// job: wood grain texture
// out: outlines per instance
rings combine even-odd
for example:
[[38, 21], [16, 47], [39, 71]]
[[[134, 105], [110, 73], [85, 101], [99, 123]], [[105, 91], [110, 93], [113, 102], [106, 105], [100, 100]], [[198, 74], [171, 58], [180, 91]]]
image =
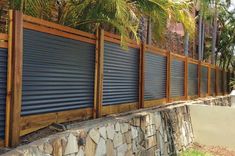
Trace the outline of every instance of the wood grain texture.
[[60, 31], [56, 29], [46, 27], [42, 27], [42, 26], [26, 22], [24, 22], [24, 26], [23, 27], [27, 29], [34, 30], [36, 31], [45, 33], [53, 35], [62, 37], [71, 39], [80, 41], [93, 44], [97, 44], [96, 43], [95, 39], [92, 39], [81, 36], [79, 36], [75, 34], [68, 33], [66, 32]]
[[96, 103], [97, 101], [96, 106], [96, 111], [97, 109], [96, 113], [97, 117], [101, 117], [102, 115], [102, 111], [103, 95], [103, 82], [104, 70], [103, 72], [104, 64], [104, 31], [103, 29], [99, 29], [98, 38], [99, 36], [98, 43], [99, 41], [98, 46], [99, 47], [98, 54], [98, 61], [97, 65], [98, 67], [97, 71], [98, 69], [97, 78], [97, 83], [96, 81], [97, 85], [96, 98], [97, 98]]
[[93, 39], [95, 39], [95, 34], [91, 34], [83, 31], [65, 26], [61, 25], [51, 22], [41, 19], [25, 15], [23, 15], [23, 19], [25, 22], [32, 23], [45, 27], [50, 28], [56, 29], [60, 31], [66, 32], [71, 34], [78, 35], [88, 38]]
[[52, 124], [53, 123], [62, 123], [74, 121], [79, 120], [83, 120], [92, 118], [93, 113], [92, 108], [87, 108], [83, 109], [73, 110], [59, 112], [35, 115], [21, 117], [20, 122], [20, 136], [23, 136], [30, 133], [35, 131], [46, 127]]
[[6, 108], [5, 131], [5, 146], [7, 147], [9, 146], [10, 128], [11, 105], [12, 91], [12, 43], [13, 37], [12, 39], [13, 33], [13, 12], [11, 9], [9, 12], [9, 24], [8, 33], [9, 31], [8, 38], [8, 48], [7, 71], [7, 87], [6, 104]]
[[13, 55], [12, 66], [13, 69], [12, 74], [13, 74], [12, 79], [12, 90], [11, 111], [11, 129], [10, 138], [11, 140], [10, 145], [13, 147], [18, 145], [20, 141], [20, 120], [21, 112], [22, 92], [22, 76], [23, 56], [23, 17], [22, 13], [18, 11], [14, 11], [13, 14], [13, 34], [12, 39], [13, 37], [12, 46], [12, 57]]
[[170, 100], [170, 88], [171, 82], [170, 84], [171, 78], [171, 61], [172, 61], [171, 57], [171, 53], [169, 52], [168, 51], [167, 60], [167, 72], [166, 87], [166, 94], [167, 102], [171, 101]]
[[144, 68], [145, 60], [144, 62], [145, 58], [145, 44], [143, 44], [145, 43], [141, 44], [140, 50], [139, 65], [139, 104], [138, 108], [142, 108], [146, 107], [144, 105], [144, 84], [145, 86], [144, 81], [145, 81]]
[[167, 102], [167, 98], [162, 98], [164, 99], [149, 100], [144, 101], [144, 108], [154, 107], [160, 105], [166, 104]]
[[138, 109], [138, 103], [127, 103], [125, 104], [114, 105], [106, 106], [102, 107], [102, 114], [103, 116], [106, 115], [114, 114], [118, 113], [127, 112], [129, 111]]

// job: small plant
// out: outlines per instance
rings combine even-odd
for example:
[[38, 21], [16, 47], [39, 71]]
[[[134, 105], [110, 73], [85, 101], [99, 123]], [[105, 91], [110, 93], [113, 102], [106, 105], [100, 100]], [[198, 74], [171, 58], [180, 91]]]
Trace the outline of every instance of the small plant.
[[235, 79], [231, 79], [230, 83], [228, 84], [230, 84], [230, 88], [233, 89], [235, 88], [233, 88], [235, 85]]
[[181, 154], [179, 155], [182, 156], [213, 156], [213, 155], [206, 153], [196, 150], [192, 149], [188, 149], [190, 150], [187, 150]]

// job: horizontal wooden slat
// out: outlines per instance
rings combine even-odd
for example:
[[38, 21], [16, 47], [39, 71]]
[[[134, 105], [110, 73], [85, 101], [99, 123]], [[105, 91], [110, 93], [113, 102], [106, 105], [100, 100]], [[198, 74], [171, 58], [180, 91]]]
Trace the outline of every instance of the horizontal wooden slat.
[[9, 35], [5, 34], [0, 33], [0, 40], [8, 40], [8, 36]]
[[210, 64], [203, 62], [201, 62], [201, 65], [205, 67], [210, 67]]
[[0, 40], [0, 48], [7, 48], [8, 47], [8, 43], [6, 42], [1, 42]]
[[144, 106], [145, 108], [159, 106], [157, 105], [166, 104], [167, 103], [167, 99], [166, 98], [162, 99], [152, 100], [144, 101]]
[[179, 55], [174, 53], [171, 53], [172, 58], [183, 61], [185, 61], [186, 57], [186, 56]]
[[95, 40], [83, 37], [68, 33], [60, 31], [55, 29], [44, 27], [42, 27], [38, 25], [30, 23], [24, 22], [23, 27], [24, 25], [24, 28], [33, 30], [46, 33], [54, 35], [63, 37], [72, 39], [81, 41], [93, 44], [96, 44], [96, 41]]
[[199, 62], [200, 61], [190, 58], [188, 58], [188, 63], [198, 64]]
[[[108, 37], [106, 37], [105, 35], [104, 40], [107, 41], [114, 43], [121, 44], [121, 41], [119, 40]], [[140, 46], [136, 44], [134, 44], [126, 43], [128, 47], [135, 48], [140, 48]]]
[[[111, 34], [113, 33], [107, 32], [105, 30], [104, 35], [105, 37], [112, 38], [116, 40], [120, 40], [119, 41], [121, 40], [121, 36], [116, 34]], [[137, 42], [136, 41], [129, 38], [125, 38], [125, 42], [126, 41], [131, 44], [137, 45]]]
[[70, 121], [81, 120], [87, 119], [92, 117], [92, 109], [90, 108], [85, 108], [87, 109], [82, 109], [67, 111], [53, 113], [34, 115], [21, 117], [21, 130], [20, 135], [22, 136], [30, 133], [35, 131], [46, 127], [52, 124], [53, 123], [62, 123]]
[[31, 23], [35, 23], [43, 26], [52, 28], [60, 30], [66, 32], [73, 34], [74, 34], [86, 37], [93, 39], [95, 39], [95, 34], [92, 34], [85, 32], [75, 29], [65, 26], [54, 23], [41, 19], [25, 15], [23, 17], [24, 21], [30, 22]]
[[102, 115], [106, 115], [118, 113], [126, 112], [137, 109], [138, 105], [138, 103], [129, 103], [125, 104], [113, 105], [107, 106], [103, 106], [102, 109]]
[[158, 54], [163, 56], [167, 56], [167, 50], [162, 49], [148, 45], [146, 45], [146, 51], [148, 51], [152, 53]]
[[185, 96], [181, 96], [183, 97], [178, 97], [170, 98], [170, 102], [179, 101], [181, 101], [186, 100]]

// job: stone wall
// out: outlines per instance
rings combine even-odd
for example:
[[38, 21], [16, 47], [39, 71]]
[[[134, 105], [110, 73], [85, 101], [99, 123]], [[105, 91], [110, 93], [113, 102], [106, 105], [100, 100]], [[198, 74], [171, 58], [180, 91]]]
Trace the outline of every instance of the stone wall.
[[143, 156], [156, 155], [175, 155], [180, 151], [181, 151], [191, 144], [193, 140], [193, 135], [191, 121], [188, 108], [187, 106], [183, 106], [179, 107], [176, 107], [159, 110], [158, 109], [152, 110], [145, 110], [143, 111], [116, 117], [106, 118], [90, 121], [80, 123], [71, 125], [71, 130], [56, 134], [20, 147], [4, 155], [29, 156], [33, 155], [37, 156], [41, 155], [46, 156], [84, 156], [82, 155], [91, 156], [95, 155], [98, 156], [126, 156], [139, 155]]
[[5, 156], [85, 156], [106, 156], [134, 156], [132, 155], [145, 156], [153, 155], [160, 156], [175, 155], [190, 146], [194, 139], [189, 108], [189, 105], [207, 105], [230, 106], [230, 97], [228, 96], [214, 98], [210, 97], [195, 100], [176, 102], [163, 106], [152, 108], [134, 111], [126, 113], [88, 121], [73, 123], [66, 126], [70, 130], [55, 134], [31, 143], [27, 145], [21, 146], [5, 154]]
[[199, 99], [192, 101], [188, 101], [187, 104], [199, 104], [203, 105], [218, 106], [227, 106], [231, 107], [231, 96], [227, 95], [225, 96], [209, 97]]

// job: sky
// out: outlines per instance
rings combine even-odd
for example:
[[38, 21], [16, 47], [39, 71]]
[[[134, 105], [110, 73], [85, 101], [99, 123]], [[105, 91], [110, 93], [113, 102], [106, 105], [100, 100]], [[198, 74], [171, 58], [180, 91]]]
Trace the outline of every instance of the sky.
[[231, 0], [232, 4], [231, 8], [235, 8], [235, 0]]

